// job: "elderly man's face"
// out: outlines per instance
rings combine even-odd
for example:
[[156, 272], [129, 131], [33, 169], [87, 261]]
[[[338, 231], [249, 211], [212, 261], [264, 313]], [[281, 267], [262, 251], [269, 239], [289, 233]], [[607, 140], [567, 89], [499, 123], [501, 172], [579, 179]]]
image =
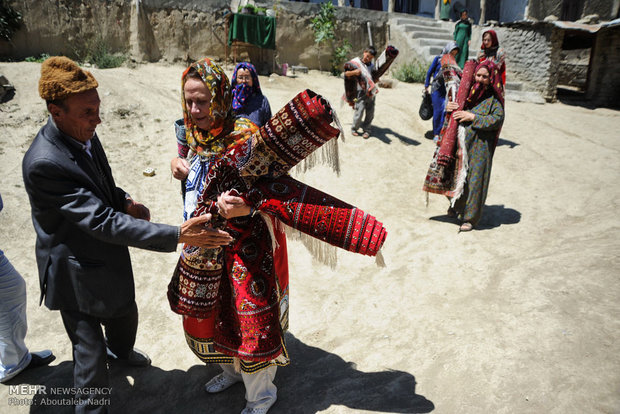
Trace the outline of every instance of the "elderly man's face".
[[92, 89], [87, 91], [72, 95], [65, 99], [62, 106], [50, 104], [50, 111], [57, 126], [62, 132], [83, 143], [91, 139], [95, 132], [97, 125], [101, 123], [99, 115], [100, 103], [100, 99], [96, 89]]

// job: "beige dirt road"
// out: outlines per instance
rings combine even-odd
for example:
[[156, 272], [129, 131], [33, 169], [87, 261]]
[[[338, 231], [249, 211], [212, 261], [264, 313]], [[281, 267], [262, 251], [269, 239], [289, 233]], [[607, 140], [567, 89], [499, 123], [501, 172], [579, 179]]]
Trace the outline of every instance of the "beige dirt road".
[[[341, 251], [335, 269], [315, 262], [299, 241], [290, 241], [291, 291], [290, 328], [286, 342], [293, 362], [277, 374], [278, 401], [269, 413], [524, 413], [620, 413], [620, 112], [561, 104], [506, 103], [506, 119], [496, 154], [484, 217], [478, 230], [460, 234], [445, 215], [447, 200], [432, 194], [427, 205], [421, 187], [435, 145], [423, 135], [431, 126], [416, 116], [423, 85], [400, 83], [379, 93], [372, 137], [366, 140], [349, 135], [340, 143], [341, 175], [321, 165], [297, 177], [377, 216], [389, 230], [383, 252], [388, 266], [378, 269], [373, 259]], [[0, 105], [0, 189], [5, 206], [0, 215], [0, 248], [28, 282], [28, 344], [31, 349], [52, 348], [58, 357], [49, 367], [23, 373], [10, 384], [46, 385], [47, 395], [0, 385], [0, 412], [71, 413], [51, 391], [72, 385], [70, 344], [58, 313], [40, 306], [30, 208], [21, 177], [21, 159], [47, 115], [44, 104], [37, 96], [39, 63], [0, 63], [0, 71], [17, 87], [15, 98]], [[176, 150], [172, 122], [180, 116], [180, 66], [149, 64], [136, 67], [92, 71], [99, 80], [103, 123], [98, 129], [118, 185], [151, 208], [153, 221], [180, 224], [181, 203], [178, 182], [171, 178], [168, 165]], [[163, 254], [132, 249], [140, 321], [137, 345], [153, 358], [153, 367], [129, 371], [115, 366], [111, 371], [111, 413], [238, 413], [244, 407], [244, 391], [240, 384], [219, 395], [207, 395], [201, 387], [218, 369], [201, 364], [185, 344], [179, 316], [170, 311], [164, 294], [179, 253]], [[261, 84], [274, 112], [303, 88], [311, 88], [333, 102], [348, 133], [353, 111], [340, 104], [343, 80], [313, 71], [293, 77], [261, 77]], [[141, 174], [149, 166], [157, 172], [152, 178]]]

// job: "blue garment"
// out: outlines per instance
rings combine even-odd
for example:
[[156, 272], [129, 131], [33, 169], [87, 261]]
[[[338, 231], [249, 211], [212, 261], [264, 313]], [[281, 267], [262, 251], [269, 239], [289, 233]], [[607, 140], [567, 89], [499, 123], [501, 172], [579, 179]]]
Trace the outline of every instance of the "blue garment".
[[440, 90], [436, 90], [431, 94], [431, 98], [433, 107], [433, 135], [435, 136], [439, 135], [442, 127], [445, 114], [445, 88], [444, 91], [443, 96]]
[[427, 72], [426, 79], [424, 85], [426, 89], [430, 84], [431, 80], [431, 78], [434, 79], [438, 77], [438, 76], [441, 72], [441, 65], [440, 63], [441, 55], [437, 55], [433, 60]]
[[264, 125], [271, 117], [272, 115], [269, 103], [266, 97], [261, 94], [254, 93], [245, 100], [243, 107], [239, 108], [233, 112], [237, 115], [249, 119], [255, 124], [260, 127]]
[[438, 136], [442, 126], [445, 113], [445, 103], [446, 91], [444, 82], [441, 82], [443, 79], [441, 71], [441, 64], [440, 62], [442, 55], [438, 55], [433, 60], [427, 72], [425, 83], [425, 88], [429, 86], [432, 76], [433, 82], [431, 97], [433, 106], [433, 135]]

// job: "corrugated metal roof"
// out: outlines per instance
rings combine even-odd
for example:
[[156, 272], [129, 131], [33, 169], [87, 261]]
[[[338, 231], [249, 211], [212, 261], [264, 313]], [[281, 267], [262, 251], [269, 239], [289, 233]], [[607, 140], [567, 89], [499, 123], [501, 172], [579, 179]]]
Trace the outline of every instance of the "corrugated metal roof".
[[567, 21], [559, 21], [551, 22], [556, 26], [565, 29], [586, 31], [592, 33], [594, 33], [605, 27], [612, 27], [620, 24], [620, 19], [616, 19], [611, 21], [603, 23], [595, 24], [585, 24]]

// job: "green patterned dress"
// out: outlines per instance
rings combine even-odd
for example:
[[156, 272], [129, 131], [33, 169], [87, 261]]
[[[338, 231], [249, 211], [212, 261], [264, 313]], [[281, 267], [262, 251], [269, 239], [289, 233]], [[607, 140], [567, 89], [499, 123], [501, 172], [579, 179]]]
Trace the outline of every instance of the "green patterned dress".
[[475, 226], [480, 220], [487, 193], [491, 172], [493, 154], [496, 141], [497, 131], [501, 128], [504, 118], [504, 110], [501, 103], [492, 95], [468, 111], [476, 115], [474, 121], [465, 123], [465, 144], [468, 160], [467, 179], [463, 193], [455, 203], [454, 208], [464, 222], [468, 222]]

